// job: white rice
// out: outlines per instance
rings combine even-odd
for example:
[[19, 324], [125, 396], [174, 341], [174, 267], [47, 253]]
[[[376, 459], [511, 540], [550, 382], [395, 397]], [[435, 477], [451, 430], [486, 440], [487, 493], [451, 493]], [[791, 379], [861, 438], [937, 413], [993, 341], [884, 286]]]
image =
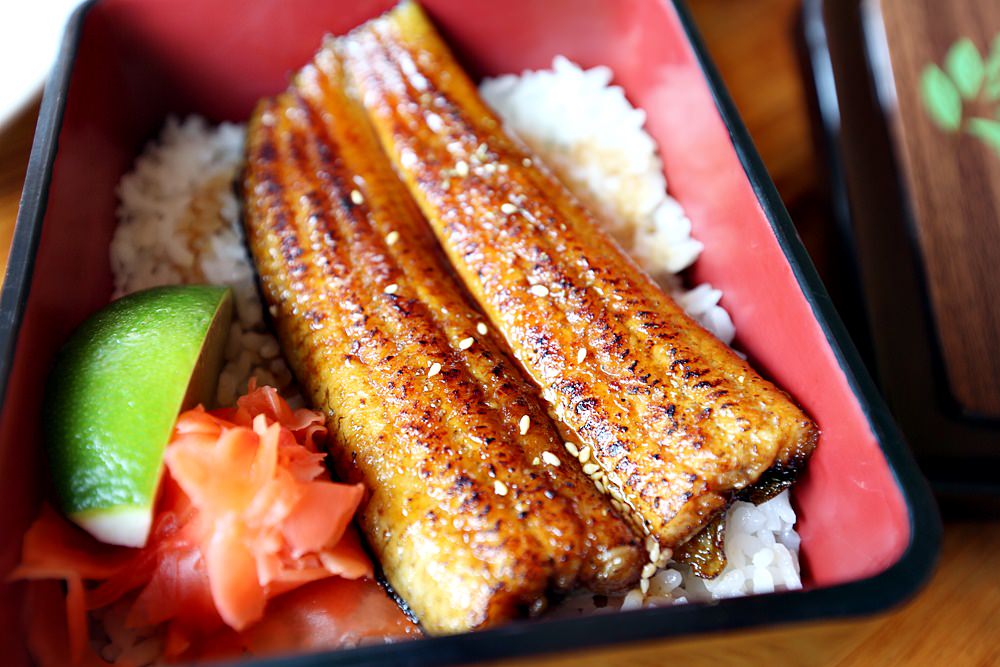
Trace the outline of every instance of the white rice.
[[727, 565], [719, 576], [709, 581], [696, 576], [685, 566], [671, 563], [651, 577], [648, 594], [644, 597], [637, 587], [622, 599], [621, 609], [704, 601], [801, 588], [801, 582], [798, 558], [799, 537], [794, 528], [796, 517], [789, 500], [789, 495], [786, 491], [758, 507], [749, 502], [737, 501], [729, 509], [726, 518], [725, 550]]
[[[730, 345], [736, 332], [729, 314], [718, 304], [723, 294], [706, 283], [686, 291], [678, 274], [696, 261], [703, 247], [691, 234], [691, 223], [680, 204], [668, 194], [662, 164], [653, 138], [644, 130], [645, 112], [630, 105], [621, 87], [610, 85], [613, 73], [606, 66], [585, 70], [560, 55], [556, 57], [551, 69], [487, 79], [480, 85], [480, 93], [501, 117], [507, 130], [520, 138], [581, 199], [599, 214], [600, 221], [621, 246], [678, 301], [679, 305], [725, 343]], [[603, 609], [627, 609], [801, 588], [798, 560], [799, 537], [794, 529], [795, 515], [786, 492], [757, 507], [738, 501], [728, 510], [726, 521], [726, 568], [715, 580], [701, 580], [686, 567], [672, 562], [651, 576], [647, 595], [638, 587], [622, 598], [610, 599]], [[593, 596], [582, 595], [569, 599], [557, 613], [593, 613]]]
[[239, 203], [233, 188], [242, 160], [245, 126], [225, 123], [213, 128], [202, 118], [193, 115], [182, 121], [169, 117], [159, 140], [148, 145], [136, 162], [134, 169], [123, 177], [119, 185], [118, 223], [110, 248], [116, 298], [135, 291], [162, 285], [189, 283], [206, 283], [232, 286], [235, 297], [235, 314], [225, 352], [225, 365], [219, 381], [216, 403], [230, 406], [245, 390], [249, 379], [256, 376], [258, 383], [274, 386], [294, 400], [296, 394], [290, 372], [280, 354], [279, 344], [267, 329], [251, 263], [243, 239]]
[[[278, 387], [295, 401], [296, 389], [276, 341], [267, 330], [251, 262], [245, 247], [233, 183], [241, 166], [244, 126], [225, 123], [214, 128], [195, 115], [182, 121], [170, 118], [158, 141], [149, 145], [119, 185], [119, 222], [110, 249], [116, 296], [158, 285], [201, 282], [233, 286], [237, 306], [218, 392], [219, 405], [232, 404], [251, 378]], [[691, 224], [678, 202], [669, 196], [654, 140], [643, 130], [645, 114], [630, 105], [619, 87], [610, 85], [611, 71], [601, 66], [587, 71], [558, 56], [552, 69], [484, 81], [480, 92], [502, 117], [509, 130], [521, 137], [576, 194], [596, 209], [608, 230], [639, 264], [672, 293], [682, 307], [728, 345], [735, 333], [730, 317], [718, 303], [723, 294], [706, 283], [686, 291], [678, 274], [695, 262], [703, 246], [691, 236]], [[671, 562], [650, 577], [648, 595], [638, 588], [601, 606], [605, 609], [623, 609], [708, 600], [801, 587], [795, 515], [786, 492], [759, 506], [737, 501], [727, 513], [726, 568], [716, 580], [700, 580], [685, 567]], [[581, 594], [562, 604], [555, 614], [595, 612], [594, 596]]]

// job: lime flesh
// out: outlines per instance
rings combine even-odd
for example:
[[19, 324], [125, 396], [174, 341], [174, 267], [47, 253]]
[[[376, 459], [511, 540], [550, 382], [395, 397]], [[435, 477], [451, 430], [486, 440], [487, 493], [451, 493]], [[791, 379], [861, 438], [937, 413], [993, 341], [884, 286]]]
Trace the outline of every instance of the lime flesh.
[[103, 542], [135, 547], [144, 546], [150, 530], [154, 504], [163, 466], [163, 455], [179, 412], [193, 405], [210, 403], [222, 364], [224, 347], [232, 314], [232, 296], [229, 288], [205, 286], [176, 286], [150, 289], [121, 298], [90, 317], [73, 334], [57, 356], [47, 384], [44, 406], [44, 430], [55, 490], [61, 509], [69, 518]]

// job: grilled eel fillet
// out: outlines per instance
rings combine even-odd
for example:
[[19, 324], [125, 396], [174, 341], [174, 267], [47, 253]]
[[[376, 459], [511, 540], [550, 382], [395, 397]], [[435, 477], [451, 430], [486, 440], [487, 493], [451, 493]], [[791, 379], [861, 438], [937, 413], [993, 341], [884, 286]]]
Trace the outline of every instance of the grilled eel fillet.
[[804, 464], [819, 435], [816, 425], [782, 392], [691, 319], [599, 230], [590, 213], [517, 142], [508, 137], [417, 4], [405, 1], [389, 13], [356, 29], [339, 42], [348, 72], [384, 146], [432, 226], [453, 266], [527, 373], [537, 383], [556, 418], [590, 448], [593, 465], [585, 469], [643, 529], [667, 549], [683, 544], [722, 511], [735, 491], [750, 486], [770, 469], [793, 470]]
[[451, 274], [431, 232], [383, 153], [360, 107], [344, 95], [338, 58], [328, 48], [298, 75], [292, 87], [276, 99], [261, 101], [250, 122], [244, 183], [247, 237], [286, 356], [314, 405], [324, 410], [337, 441], [331, 453], [338, 476], [350, 482], [362, 481], [370, 493], [360, 513], [360, 523], [391, 584], [431, 633], [450, 633], [493, 625], [541, 604], [547, 589], [568, 589], [580, 583], [604, 593], [634, 584], [646, 557], [640, 539], [583, 474], [579, 462], [567, 454], [532, 385], [489, 336], [486, 323]]

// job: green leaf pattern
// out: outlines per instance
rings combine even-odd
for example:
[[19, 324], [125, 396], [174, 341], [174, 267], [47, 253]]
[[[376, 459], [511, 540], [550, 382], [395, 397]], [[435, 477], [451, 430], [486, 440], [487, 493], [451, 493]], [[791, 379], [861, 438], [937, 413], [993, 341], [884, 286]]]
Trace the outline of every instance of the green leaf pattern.
[[985, 66], [977, 48], [970, 39], [965, 38], [955, 43], [946, 56], [945, 63], [948, 73], [965, 100], [974, 100], [978, 94], [983, 81]]
[[1000, 104], [995, 108], [996, 119], [973, 117], [964, 119], [963, 107], [965, 102], [983, 101], [987, 103], [1000, 103], [1000, 37], [1000, 33], [993, 39], [988, 55], [984, 58], [974, 43], [968, 38], [959, 39], [948, 51], [944, 60], [944, 68], [932, 63], [926, 66], [920, 76], [920, 91], [924, 106], [932, 121], [948, 133], [964, 132], [980, 140], [1000, 157]]
[[921, 89], [925, 105], [933, 120], [945, 130], [955, 131], [960, 128], [962, 116], [962, 100], [957, 88], [945, 72], [933, 64], [926, 67], [921, 78]]
[[985, 76], [986, 80], [985, 93], [987, 100], [991, 102], [1000, 101], [1000, 35], [997, 35], [993, 41], [990, 55], [987, 60], [985, 66]]
[[968, 132], [974, 136], [979, 137], [985, 144], [992, 146], [1000, 155], [1000, 121], [980, 118], [971, 118], [968, 123]]

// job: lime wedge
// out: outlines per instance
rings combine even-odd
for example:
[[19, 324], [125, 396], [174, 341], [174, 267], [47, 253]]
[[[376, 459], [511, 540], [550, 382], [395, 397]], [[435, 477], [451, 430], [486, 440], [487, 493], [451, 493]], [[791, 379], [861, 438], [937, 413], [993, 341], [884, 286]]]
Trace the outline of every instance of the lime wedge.
[[208, 406], [215, 390], [232, 313], [232, 296], [229, 288], [206, 286], [175, 286], [150, 289], [121, 298], [90, 317], [73, 334], [57, 356], [47, 384], [43, 412], [45, 437], [56, 494], [61, 508], [68, 517], [103, 542], [141, 548], [148, 538], [156, 494], [163, 467], [163, 454], [180, 410], [200, 403]]

